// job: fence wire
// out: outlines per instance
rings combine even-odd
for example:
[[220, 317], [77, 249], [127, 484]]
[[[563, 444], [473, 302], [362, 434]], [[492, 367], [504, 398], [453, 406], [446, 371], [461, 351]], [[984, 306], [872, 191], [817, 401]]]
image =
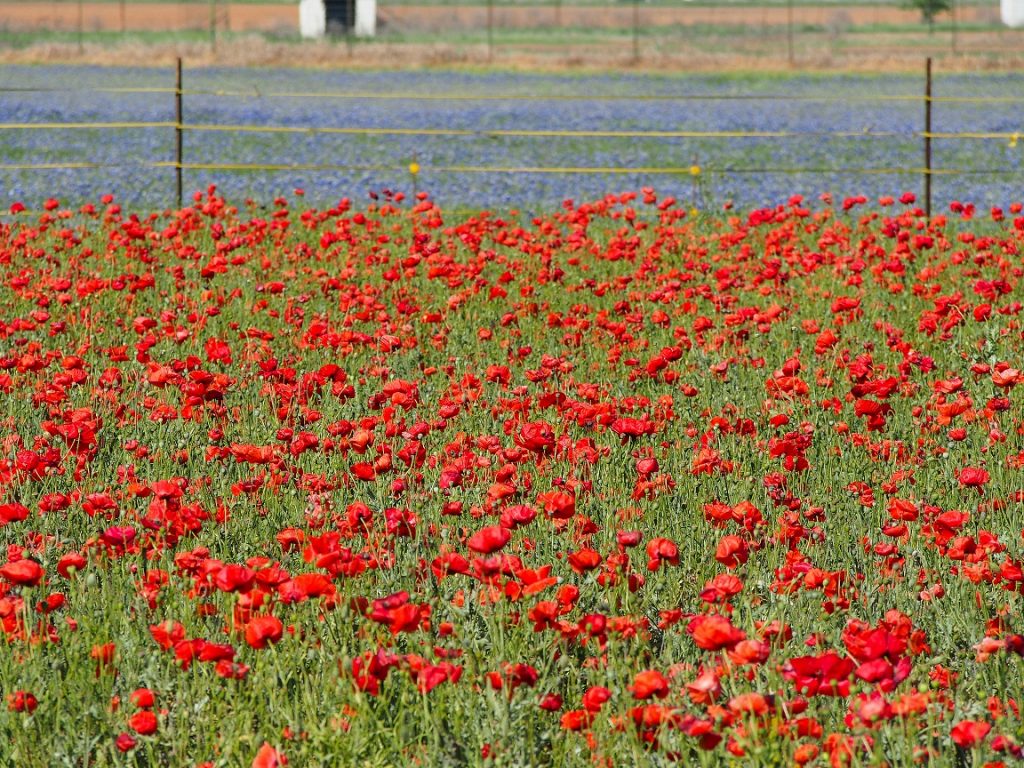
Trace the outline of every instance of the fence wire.
[[[178, 138], [187, 133], [253, 133], [270, 134], [514, 138], [719, 139], [796, 140], [808, 138], [878, 139], [891, 138], [950, 141], [1003, 141], [1015, 146], [1024, 135], [1024, 125], [1020, 131], [938, 131], [932, 130], [892, 131], [693, 130], [486, 129], [431, 127], [384, 127], [195, 123], [173, 121], [21, 122], [0, 123], [0, 131], [169, 130]], [[936, 176], [1012, 176], [1024, 174], [1024, 168], [937, 168], [928, 166], [850, 167], [793, 167], [635, 166], [418, 164], [415, 173], [407, 166], [379, 164], [188, 162], [180, 155], [173, 160], [142, 159], [107, 163], [79, 161], [0, 163], [0, 171], [32, 171], [110, 169], [175, 169], [179, 182], [184, 171], [265, 172], [404, 172], [417, 174], [532, 174], [673, 176], [777, 174], [912, 175], [928, 178]], [[158, 87], [101, 87], [89, 89], [58, 87], [5, 87], [0, 87], [0, 93], [34, 94], [63, 93], [165, 94], [173, 96], [179, 115], [186, 96], [209, 96], [254, 99], [431, 101], [436, 102], [567, 101], [666, 102], [715, 101], [831, 103], [921, 103], [927, 110], [931, 104], [1024, 104], [1024, 96], [939, 96], [924, 94], [884, 94], [865, 96], [758, 94], [547, 94], [383, 93], [344, 91], [293, 92], [248, 90], [193, 89]]]

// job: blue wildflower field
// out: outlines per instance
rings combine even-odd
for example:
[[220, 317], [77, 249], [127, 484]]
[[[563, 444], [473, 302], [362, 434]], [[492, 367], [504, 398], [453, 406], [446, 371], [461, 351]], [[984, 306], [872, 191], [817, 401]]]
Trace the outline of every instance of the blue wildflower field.
[[[473, 135], [375, 135], [186, 131], [185, 162], [195, 164], [330, 165], [330, 170], [251, 171], [227, 169], [188, 169], [185, 194], [214, 183], [231, 199], [259, 198], [303, 188], [311, 205], [386, 188], [411, 190], [410, 162], [422, 168], [415, 185], [447, 207], [543, 208], [567, 199], [593, 199], [612, 191], [650, 186], [701, 206], [731, 200], [740, 207], [778, 204], [794, 194], [883, 195], [921, 189], [923, 108], [921, 76], [686, 76], [420, 72], [333, 72], [210, 68], [185, 71], [185, 124], [470, 130]], [[93, 199], [108, 191], [132, 206], [163, 207], [173, 203], [173, 170], [147, 164], [173, 161], [174, 137], [171, 128], [86, 130], [80, 129], [0, 130], [0, 189], [3, 201], [35, 203], [53, 195], [68, 200]], [[12, 67], [0, 71], [0, 110], [3, 123], [173, 121], [172, 92], [130, 93], [96, 89], [173, 88], [173, 73], [166, 68]], [[1024, 145], [1007, 138], [935, 139], [933, 167], [968, 172], [934, 178], [937, 206], [959, 198], [980, 205], [1002, 205], [1020, 197]], [[1019, 101], [935, 103], [933, 131], [1006, 133], [1023, 129]], [[500, 129], [627, 131], [784, 131], [802, 134], [788, 137], [514, 137], [486, 135]], [[937, 97], [1008, 97], [1024, 92], [1021, 74], [936, 76]], [[679, 168], [681, 173], [549, 173], [478, 170], [480, 168]], [[93, 162], [106, 167], [25, 171], [19, 164]], [[400, 95], [405, 99], [339, 98], [339, 94]], [[421, 98], [446, 94], [459, 99]]]

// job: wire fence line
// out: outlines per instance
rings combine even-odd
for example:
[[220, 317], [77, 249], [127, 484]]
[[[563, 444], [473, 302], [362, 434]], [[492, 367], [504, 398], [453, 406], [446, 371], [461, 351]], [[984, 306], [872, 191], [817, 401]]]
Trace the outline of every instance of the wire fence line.
[[[296, 163], [276, 164], [254, 163], [201, 163], [166, 161], [141, 161], [134, 163], [107, 163], [73, 162], [0, 164], [0, 171], [37, 170], [109, 169], [128, 168], [138, 169], [179, 168], [186, 170], [220, 170], [244, 172], [277, 171], [396, 171], [395, 165], [337, 165]], [[1007, 176], [1022, 175], [1021, 171], [1003, 168], [973, 169], [906, 167], [876, 167], [846, 168], [800, 167], [755, 168], [723, 166], [715, 168], [700, 167], [700, 173], [759, 174], [773, 174], [790, 175], [835, 173], [847, 175], [896, 175], [900, 174], [948, 176], [975, 175], [998, 175]], [[420, 170], [438, 172], [488, 174], [555, 174], [578, 175], [592, 174], [603, 175], [693, 175], [695, 166], [606, 167], [590, 166], [497, 166], [431, 165]]]
[[[84, 92], [168, 94], [174, 98], [176, 120], [152, 121], [94, 121], [0, 122], [0, 132], [35, 131], [92, 131], [135, 130], [174, 131], [174, 160], [143, 159], [96, 163], [86, 160], [5, 162], [0, 154], [0, 171], [19, 172], [89, 169], [174, 169], [176, 177], [176, 201], [180, 208], [184, 173], [191, 171], [220, 171], [231, 173], [286, 171], [325, 172], [387, 172], [471, 174], [530, 174], [667, 176], [730, 174], [772, 174], [913, 175], [922, 178], [926, 211], [931, 209], [931, 178], [937, 176], [1024, 176], [1024, 168], [936, 168], [931, 161], [931, 141], [1000, 141], [1015, 146], [1024, 136], [1024, 124], [1019, 131], [944, 131], [931, 129], [931, 108], [934, 103], [999, 104], [1024, 104], [1024, 96], [935, 96], [929, 59], [923, 93], [849, 97], [826, 95], [746, 94], [553, 94], [549, 95], [437, 93], [373, 94], [345, 91], [298, 93], [189, 89], [182, 87], [179, 61], [175, 88], [93, 88]], [[185, 118], [184, 101], [189, 95], [271, 99], [278, 95], [301, 99], [337, 98], [342, 99], [388, 98], [409, 100], [494, 102], [503, 99], [541, 101], [548, 99], [643, 101], [757, 100], [803, 102], [892, 101], [921, 103], [924, 117], [921, 129], [908, 131], [874, 130], [762, 130], [756, 129], [690, 130], [511, 129], [427, 127], [276, 125], [236, 123], [189, 123]], [[702, 167], [695, 165], [586, 165], [574, 162], [551, 164], [427, 164], [403, 167], [392, 164], [349, 164], [269, 162], [193, 162], [186, 158], [184, 135], [209, 132], [229, 134], [273, 134], [322, 135], [544, 139], [548, 138], [669, 140], [695, 138], [705, 140], [752, 139], [770, 141], [843, 138], [869, 141], [895, 138], [922, 142], [924, 163], [904, 166], [812, 167], [780, 165]], [[6, 87], [0, 93], [49, 93], [83, 89]]]
[[[720, 94], [698, 93], [663, 94], [471, 94], [455, 92], [431, 93], [413, 92], [295, 91], [277, 91], [181, 88], [181, 96], [214, 96], [256, 99], [316, 99], [455, 102], [460, 101], [490, 102], [497, 101], [583, 101], [588, 102], [611, 101], [636, 102], [652, 101], [665, 102], [698, 101], [773, 101], [831, 103], [866, 102], [921, 102], [927, 99], [934, 103], [965, 104], [1024, 104], [1024, 96], [936, 96], [926, 97], [919, 94], [828, 95], [822, 94]], [[141, 94], [178, 94], [179, 90], [173, 87], [95, 87], [84, 89], [77, 87], [33, 87], [2, 86], [0, 93], [78, 93]]]
[[812, 138], [912, 138], [1013, 140], [1024, 139], [1024, 127], [1019, 131], [993, 132], [949, 132], [919, 131], [907, 132], [862, 130], [858, 131], [720, 130], [587, 130], [565, 129], [489, 129], [374, 127], [315, 126], [293, 126], [242, 124], [190, 124], [171, 121], [141, 122], [98, 122], [0, 123], [0, 130], [84, 130], [165, 128], [193, 132], [260, 133], [364, 135], [490, 137], [564, 138], [768, 138], [789, 139]]

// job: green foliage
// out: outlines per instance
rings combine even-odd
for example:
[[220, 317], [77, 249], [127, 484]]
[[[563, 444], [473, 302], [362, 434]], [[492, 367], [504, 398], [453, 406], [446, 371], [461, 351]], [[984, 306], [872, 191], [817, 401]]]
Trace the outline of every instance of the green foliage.
[[903, 7], [919, 10], [922, 16], [922, 20], [932, 26], [934, 25], [935, 18], [938, 14], [950, 11], [952, 7], [951, 0], [906, 0]]

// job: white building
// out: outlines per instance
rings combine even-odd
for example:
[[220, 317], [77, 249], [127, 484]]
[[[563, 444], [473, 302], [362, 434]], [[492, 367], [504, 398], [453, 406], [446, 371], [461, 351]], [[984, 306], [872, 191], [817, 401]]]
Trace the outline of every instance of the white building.
[[1010, 27], [1024, 27], [1024, 0], [1001, 0], [1001, 17], [1004, 24]]
[[352, 34], [357, 37], [374, 37], [376, 30], [376, 0], [299, 0], [299, 26], [301, 37], [309, 39], [323, 38], [326, 34]]

